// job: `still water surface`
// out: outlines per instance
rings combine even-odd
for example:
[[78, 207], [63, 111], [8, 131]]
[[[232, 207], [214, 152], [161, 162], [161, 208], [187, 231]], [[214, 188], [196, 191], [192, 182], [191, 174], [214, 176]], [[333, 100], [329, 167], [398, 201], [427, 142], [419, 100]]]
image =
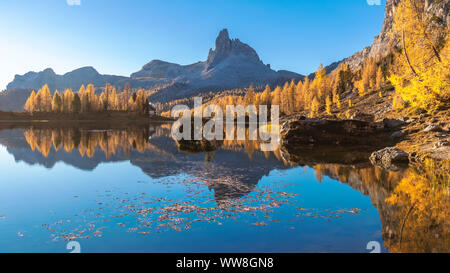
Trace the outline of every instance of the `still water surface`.
[[302, 166], [287, 161], [281, 152], [263, 153], [258, 148], [258, 143], [246, 141], [225, 143], [215, 151], [195, 153], [187, 151], [180, 151], [169, 135], [170, 125], [156, 125], [149, 128], [124, 128], [104, 130], [88, 128], [37, 128], [31, 127], [0, 130], [0, 252], [71, 252], [65, 248], [71, 239], [80, 243], [82, 252], [371, 252], [365, 248], [370, 241], [380, 242], [381, 251], [449, 251], [447, 217], [437, 224], [434, 218], [433, 227], [415, 227], [414, 222], [421, 217], [413, 213], [401, 233], [403, 245], [399, 244], [400, 231], [408, 205], [387, 203], [385, 199], [391, 196], [406, 171], [390, 172], [376, 168], [368, 164], [346, 165], [313, 163]]

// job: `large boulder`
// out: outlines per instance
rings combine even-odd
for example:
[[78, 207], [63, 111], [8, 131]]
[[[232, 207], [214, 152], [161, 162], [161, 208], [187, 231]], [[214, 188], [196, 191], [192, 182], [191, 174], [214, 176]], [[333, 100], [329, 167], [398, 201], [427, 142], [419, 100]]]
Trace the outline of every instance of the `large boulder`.
[[401, 138], [405, 137], [406, 133], [405, 133], [401, 131], [397, 131], [393, 133], [392, 133], [390, 137], [392, 139], [403, 139]]
[[403, 166], [401, 165], [405, 165], [409, 163], [409, 155], [403, 151], [397, 148], [393, 147], [389, 147], [372, 153], [370, 157], [370, 161], [375, 165], [382, 167], [389, 170], [397, 170]]
[[383, 122], [386, 128], [392, 129], [395, 128], [403, 126], [407, 123], [406, 122], [402, 120], [398, 119], [384, 119]]
[[351, 120], [358, 120], [362, 121], [373, 122], [375, 118], [374, 115], [363, 113], [359, 111], [355, 111], [350, 117]]
[[346, 146], [369, 145], [374, 145], [382, 143], [386, 146], [386, 141], [390, 141], [389, 137], [382, 122], [369, 122], [354, 120], [329, 120], [301, 117], [299, 118], [293, 118], [286, 121], [282, 122], [281, 131], [280, 133], [282, 146], [311, 145], [337, 145]]
[[442, 132], [442, 127], [441, 127], [438, 125], [432, 124], [428, 126], [422, 131], [425, 132]]

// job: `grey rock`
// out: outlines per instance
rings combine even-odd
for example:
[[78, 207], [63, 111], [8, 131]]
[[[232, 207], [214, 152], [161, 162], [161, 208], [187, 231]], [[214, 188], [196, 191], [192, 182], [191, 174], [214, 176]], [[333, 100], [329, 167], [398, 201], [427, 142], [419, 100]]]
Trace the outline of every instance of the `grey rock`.
[[369, 158], [373, 165], [377, 165], [389, 170], [398, 170], [400, 165], [409, 163], [409, 155], [403, 151], [397, 148], [393, 147], [389, 147], [375, 152], [371, 154], [370, 158]]
[[430, 115], [426, 113], [421, 113], [423, 114], [420, 114], [418, 118], [420, 119], [418, 120], [423, 120], [425, 118], [430, 117]]
[[442, 130], [442, 128], [438, 125], [434, 125], [432, 124], [428, 126], [422, 131], [425, 132], [441, 132]]
[[[255, 50], [246, 44], [243, 43], [238, 39], [231, 40], [229, 37], [228, 30], [224, 28], [219, 34], [216, 40], [215, 46], [215, 50], [210, 49], [210, 51], [206, 63], [205, 68], [206, 72], [212, 69], [223, 61], [228, 58], [232, 55], [239, 55], [247, 57], [249, 62], [257, 64], [263, 64]], [[267, 70], [270, 70], [270, 66], [266, 66]]]
[[281, 130], [280, 134], [282, 146], [286, 146], [307, 145], [313, 143], [317, 145], [336, 145], [345, 146], [366, 145], [379, 147], [388, 141], [388, 136], [386, 136], [383, 123], [375, 122], [368, 122], [356, 120], [332, 120], [298, 117], [290, 118], [286, 121], [281, 120]]
[[375, 118], [374, 115], [366, 114], [358, 111], [354, 113], [350, 116], [351, 121], [352, 120], [357, 120], [370, 122], [374, 121]]
[[407, 123], [401, 120], [391, 119], [384, 119], [383, 122], [385, 124], [386, 128], [393, 129], [391, 128], [396, 128], [402, 126], [406, 124]]
[[434, 146], [434, 148], [439, 148], [443, 147], [450, 146], [450, 141], [446, 140], [441, 140], [437, 142]]
[[393, 133], [392, 134], [390, 137], [392, 139], [399, 139], [403, 138], [406, 134], [404, 132], [400, 131], [397, 131]]

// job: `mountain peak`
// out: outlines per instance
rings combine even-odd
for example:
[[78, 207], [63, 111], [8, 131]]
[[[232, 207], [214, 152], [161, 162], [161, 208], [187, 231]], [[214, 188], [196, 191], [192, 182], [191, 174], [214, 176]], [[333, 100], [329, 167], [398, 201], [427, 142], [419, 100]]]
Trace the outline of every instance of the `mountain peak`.
[[52, 68], [47, 68], [43, 70], [42, 73], [49, 75], [54, 75], [56, 74]]
[[82, 67], [74, 70], [65, 74], [66, 75], [71, 75], [69, 74], [78, 75], [99, 75], [98, 71], [93, 67], [91, 66], [85, 66], [87, 67]]
[[220, 31], [218, 36], [216, 39], [215, 45], [216, 51], [220, 51], [225, 52], [231, 48], [231, 41], [229, 37], [229, 34], [227, 29], [224, 29]]
[[206, 71], [210, 70], [229, 57], [233, 55], [236, 56], [240, 56], [248, 59], [248, 61], [257, 63], [261, 63], [260, 59], [255, 50], [248, 45], [242, 42], [238, 39], [231, 40], [227, 29], [222, 29], [219, 33], [215, 43], [215, 50], [210, 49], [205, 69]]

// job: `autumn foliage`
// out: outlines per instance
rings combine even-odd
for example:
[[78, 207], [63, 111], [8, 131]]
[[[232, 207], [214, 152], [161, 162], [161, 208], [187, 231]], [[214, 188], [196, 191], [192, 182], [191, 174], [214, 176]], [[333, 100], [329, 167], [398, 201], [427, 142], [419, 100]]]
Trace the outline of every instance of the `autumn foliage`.
[[[325, 67], [321, 64], [313, 77], [306, 77], [302, 80], [296, 81], [293, 79], [285, 83], [281, 86], [276, 86], [272, 89], [269, 85], [257, 92], [255, 87], [251, 86], [245, 90], [237, 90], [225, 92], [216, 96], [205, 104], [214, 104], [222, 106], [224, 112], [227, 105], [245, 105], [254, 104], [257, 108], [261, 105], [279, 105], [281, 114], [288, 115], [300, 112], [304, 112], [310, 117], [315, 117], [321, 114], [332, 115], [332, 108], [340, 110], [343, 104], [344, 93], [359, 93], [362, 95], [375, 90], [378, 87], [383, 86], [385, 82], [385, 77], [381, 69], [381, 62], [371, 58], [360, 70], [352, 71], [347, 64], [343, 63], [333, 72], [327, 74]], [[366, 82], [363, 89], [358, 90], [359, 83], [364, 83]]]
[[89, 84], [85, 87], [83, 84], [77, 92], [74, 92], [70, 89], [66, 89], [63, 94], [56, 90], [52, 96], [48, 85], [44, 85], [37, 93], [33, 90], [26, 102], [24, 109], [29, 113], [42, 112], [65, 113], [90, 113], [108, 111], [125, 111], [146, 114], [149, 110], [149, 103], [146, 90], [140, 89], [133, 93], [128, 85], [121, 91], [108, 84], [103, 88], [100, 94], [97, 94], [94, 85]]
[[400, 41], [401, 53], [396, 56], [397, 67], [390, 76], [389, 79], [395, 88], [396, 92], [394, 99], [394, 107], [399, 108], [407, 107], [420, 108], [428, 111], [432, 111], [442, 107], [448, 107], [450, 102], [450, 65], [448, 39], [449, 28], [440, 24], [438, 19], [424, 12], [424, 1], [416, 0], [406, 0], [400, 2], [395, 14], [394, 31], [393, 35]]

